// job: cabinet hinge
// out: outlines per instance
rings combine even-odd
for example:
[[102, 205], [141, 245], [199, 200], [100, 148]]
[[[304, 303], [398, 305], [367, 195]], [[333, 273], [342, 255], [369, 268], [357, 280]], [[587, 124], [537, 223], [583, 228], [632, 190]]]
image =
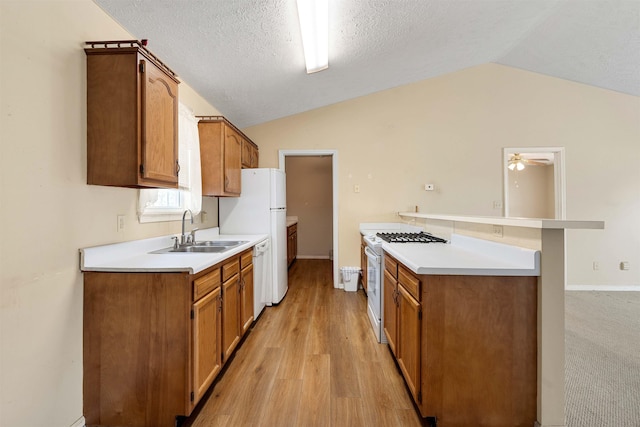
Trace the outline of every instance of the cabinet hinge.
[[190, 318], [193, 319], [195, 318], [195, 314], [193, 308], [190, 313]]
[[190, 394], [190, 401], [193, 402], [195, 397], [193, 390]]
[[139, 67], [139, 71], [140, 73], [144, 73], [145, 71], [145, 64], [144, 62], [140, 62]]
[[141, 163], [139, 169], [141, 174], [144, 174], [144, 165], [142, 164]]

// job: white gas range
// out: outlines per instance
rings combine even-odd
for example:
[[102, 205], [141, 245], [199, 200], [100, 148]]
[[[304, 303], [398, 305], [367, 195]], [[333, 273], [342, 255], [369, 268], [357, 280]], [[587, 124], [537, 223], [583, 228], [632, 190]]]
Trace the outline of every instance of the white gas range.
[[365, 251], [367, 258], [367, 270], [362, 274], [367, 274], [367, 283], [368, 315], [378, 342], [387, 343], [386, 337], [383, 331], [383, 321], [382, 317], [383, 309], [382, 283], [383, 273], [383, 252], [382, 245], [384, 240], [391, 243], [416, 242], [420, 243], [443, 242], [447, 241], [432, 236], [426, 233], [419, 227], [401, 223], [360, 223], [360, 231], [366, 244]]

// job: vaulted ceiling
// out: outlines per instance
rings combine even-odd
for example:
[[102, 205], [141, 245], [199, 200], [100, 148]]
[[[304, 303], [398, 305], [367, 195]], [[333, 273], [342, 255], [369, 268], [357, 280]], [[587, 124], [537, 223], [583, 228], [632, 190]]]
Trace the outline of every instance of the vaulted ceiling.
[[640, 96], [640, 0], [330, 0], [329, 69], [315, 74], [306, 75], [295, 0], [93, 0], [136, 38], [149, 40], [148, 48], [174, 70], [180, 77], [239, 127], [245, 127], [485, 63], [496, 63], [633, 95]]

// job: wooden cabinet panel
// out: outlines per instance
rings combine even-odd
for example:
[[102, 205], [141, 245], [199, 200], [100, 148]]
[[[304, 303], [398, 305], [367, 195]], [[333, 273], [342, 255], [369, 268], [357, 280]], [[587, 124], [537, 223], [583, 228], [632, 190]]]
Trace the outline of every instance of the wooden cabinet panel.
[[83, 398], [84, 414], [87, 425], [134, 426], [174, 426], [176, 415], [189, 415], [191, 411], [190, 391], [191, 336], [190, 332], [191, 280], [187, 273], [108, 273], [84, 272], [83, 362], [84, 376]]
[[222, 116], [197, 116], [200, 120], [198, 126], [200, 138], [203, 196], [239, 196], [241, 192], [241, 168], [246, 167], [258, 167], [258, 149], [256, 145], [231, 123]]
[[215, 268], [213, 271], [195, 280], [193, 286], [194, 290], [194, 294], [193, 298], [195, 302], [196, 301], [217, 287], [219, 287], [221, 282], [220, 268]]
[[258, 168], [258, 150], [257, 146], [246, 138], [243, 138], [242, 143], [242, 168]]
[[441, 425], [532, 425], [536, 419], [537, 373], [537, 277], [446, 276], [420, 276], [423, 280], [422, 361], [422, 376], [423, 398], [419, 408], [423, 416], [437, 416]]
[[420, 375], [421, 359], [421, 304], [399, 283], [397, 296], [398, 305], [397, 314], [398, 329], [397, 344], [397, 361], [404, 376], [409, 389], [415, 401], [419, 403], [421, 399], [421, 379]]
[[242, 138], [231, 126], [225, 126], [224, 155], [224, 168], [225, 172], [224, 183], [224, 193], [227, 194], [240, 195], [241, 191], [241, 168]]
[[398, 263], [394, 258], [385, 253], [384, 259], [385, 269], [385, 270], [389, 271], [390, 275], [395, 279], [397, 279]]
[[252, 151], [251, 166], [249, 167], [254, 168], [258, 168], [259, 166], [259, 149], [256, 145]]
[[210, 292], [203, 298], [193, 305], [193, 358], [193, 376], [192, 380], [194, 392], [194, 404], [198, 402], [212, 383], [221, 368], [221, 311], [220, 286]]
[[141, 93], [141, 104], [142, 136], [141, 140], [142, 162], [142, 176], [146, 179], [165, 182], [176, 182], [179, 168], [178, 161], [178, 126], [177, 122], [178, 110], [177, 85], [161, 70], [151, 62], [141, 59], [140, 63], [142, 88]]
[[388, 270], [385, 269], [383, 283], [383, 312], [384, 310], [383, 324], [384, 332], [391, 350], [395, 356], [397, 353], [397, 302], [397, 281]]
[[253, 277], [254, 271], [253, 264], [248, 264], [242, 269], [241, 278], [240, 307], [240, 316], [241, 334], [243, 335], [247, 332], [254, 320], [254, 285]]
[[238, 274], [240, 270], [240, 260], [236, 257], [228, 260], [223, 264], [222, 269], [222, 280], [225, 282], [232, 278], [234, 276]]
[[368, 261], [367, 257], [365, 253], [365, 248], [366, 246], [362, 240], [361, 243], [361, 272], [362, 270], [361, 279], [361, 283], [365, 292], [367, 292], [368, 284], [368, 275], [367, 277], [368, 269]]
[[414, 299], [419, 300], [420, 298], [420, 280], [410, 271], [402, 265], [398, 265], [398, 281], [409, 293]]
[[177, 188], [178, 147], [177, 130], [178, 81], [172, 71], [158, 61], [149, 51], [133, 42], [124, 43], [131, 47], [105, 47], [116, 43], [92, 42], [90, 48], [85, 49], [87, 57], [87, 184], [143, 188]]
[[253, 261], [253, 249], [249, 249], [240, 254], [240, 269], [244, 269], [249, 266], [252, 265]]
[[223, 363], [226, 362], [240, 341], [239, 298], [240, 289], [239, 288], [239, 275], [237, 274], [230, 279], [223, 283], [223, 297], [222, 311], [223, 317], [222, 321]]
[[84, 272], [84, 412], [88, 425], [112, 425], [174, 427], [177, 416], [188, 416], [212, 383], [253, 322], [253, 275], [252, 248], [198, 274], [178, 273], [132, 273]]
[[297, 223], [287, 227], [287, 265], [290, 267], [297, 258], [297, 249], [298, 245], [297, 232]]

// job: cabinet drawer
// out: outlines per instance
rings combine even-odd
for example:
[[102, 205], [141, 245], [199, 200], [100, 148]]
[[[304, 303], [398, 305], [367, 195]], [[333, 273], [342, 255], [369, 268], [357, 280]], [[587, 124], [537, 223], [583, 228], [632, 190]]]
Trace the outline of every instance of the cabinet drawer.
[[234, 275], [239, 273], [239, 257], [236, 257], [231, 260], [227, 261], [222, 267], [222, 281], [225, 282], [234, 276]]
[[403, 265], [398, 265], [398, 282], [418, 301], [420, 301], [420, 280], [412, 274], [413, 273], [406, 269]]
[[248, 249], [240, 255], [240, 269], [243, 269], [252, 264], [253, 253], [253, 249]]
[[193, 298], [194, 302], [198, 300], [216, 288], [220, 286], [221, 282], [220, 277], [220, 269], [216, 268], [215, 270], [193, 281]]
[[398, 265], [397, 261], [386, 253], [385, 253], [384, 257], [385, 269], [386, 270], [387, 270], [396, 280], [398, 276], [397, 273], [398, 269]]
[[297, 223], [292, 225], [288, 227], [287, 226], [287, 230], [288, 236], [290, 236], [296, 232], [297, 232]]

